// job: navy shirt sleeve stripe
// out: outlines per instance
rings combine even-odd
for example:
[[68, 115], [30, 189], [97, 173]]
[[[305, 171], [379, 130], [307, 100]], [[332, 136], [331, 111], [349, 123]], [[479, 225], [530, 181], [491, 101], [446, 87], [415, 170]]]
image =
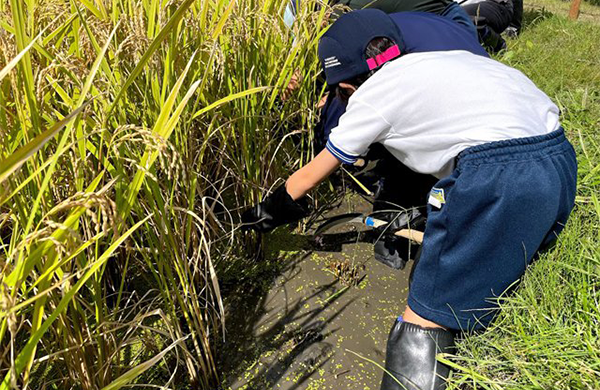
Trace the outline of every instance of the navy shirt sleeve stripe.
[[343, 163], [348, 164], [352, 164], [357, 161], [359, 156], [354, 156], [344, 152], [333, 144], [329, 139], [325, 147], [335, 156], [335, 157]]

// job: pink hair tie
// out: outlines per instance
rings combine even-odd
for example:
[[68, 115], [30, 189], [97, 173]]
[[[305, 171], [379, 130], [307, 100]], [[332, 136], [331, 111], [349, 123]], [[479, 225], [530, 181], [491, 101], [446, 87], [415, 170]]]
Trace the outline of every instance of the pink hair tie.
[[367, 59], [367, 63], [370, 71], [389, 61], [401, 55], [398, 45], [394, 45], [388, 49], [383, 53], [376, 56], [377, 57]]

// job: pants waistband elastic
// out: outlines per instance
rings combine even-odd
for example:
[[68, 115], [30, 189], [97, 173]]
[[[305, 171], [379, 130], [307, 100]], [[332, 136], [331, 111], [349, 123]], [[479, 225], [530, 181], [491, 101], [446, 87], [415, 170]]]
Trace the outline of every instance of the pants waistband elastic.
[[468, 148], [462, 151], [457, 157], [457, 166], [469, 163], [475, 163], [485, 161], [492, 161], [498, 159], [504, 160], [508, 157], [524, 154], [532, 154], [541, 153], [548, 154], [548, 148], [557, 147], [567, 141], [562, 127], [555, 131], [542, 135], [504, 140], [487, 143]]

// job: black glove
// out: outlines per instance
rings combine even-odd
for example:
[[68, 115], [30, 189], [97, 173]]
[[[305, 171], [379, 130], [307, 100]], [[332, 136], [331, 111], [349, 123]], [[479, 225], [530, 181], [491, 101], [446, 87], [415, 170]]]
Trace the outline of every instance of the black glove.
[[260, 203], [245, 211], [242, 215], [242, 221], [249, 229], [253, 229], [260, 232], [268, 232], [281, 225], [297, 221], [308, 215], [309, 209], [306, 197], [302, 198], [295, 202], [285, 189], [285, 185], [282, 185]]

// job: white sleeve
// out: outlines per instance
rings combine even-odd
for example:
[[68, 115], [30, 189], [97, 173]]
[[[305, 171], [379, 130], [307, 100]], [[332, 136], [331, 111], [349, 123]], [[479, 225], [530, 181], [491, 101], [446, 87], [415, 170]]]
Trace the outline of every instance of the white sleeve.
[[351, 98], [346, 111], [340, 118], [338, 126], [331, 131], [326, 147], [334, 156], [343, 163], [352, 164], [357, 160], [359, 156], [366, 154], [370, 145], [378, 141], [382, 135], [392, 127], [379, 113], [375, 108], [362, 101]]

